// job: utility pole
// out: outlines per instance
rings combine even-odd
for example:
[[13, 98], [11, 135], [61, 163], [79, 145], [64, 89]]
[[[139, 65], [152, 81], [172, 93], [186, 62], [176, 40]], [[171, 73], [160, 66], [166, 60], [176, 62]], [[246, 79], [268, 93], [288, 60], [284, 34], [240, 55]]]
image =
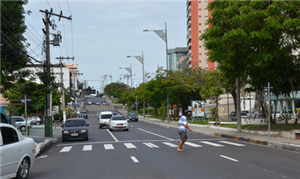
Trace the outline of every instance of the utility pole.
[[63, 119], [63, 123], [65, 123], [66, 119], [66, 115], [65, 104], [65, 100], [64, 87], [64, 83], [62, 69], [62, 60], [65, 59], [69, 60], [70, 59], [74, 60], [76, 58], [72, 57], [57, 57], [55, 58], [60, 60], [60, 70], [61, 78], [62, 88], [61, 92], [62, 96], [62, 103]]
[[[53, 13], [52, 7], [50, 11], [50, 12], [47, 10], [41, 10], [39, 11], [45, 14], [45, 18], [43, 18], [43, 21], [45, 25], [45, 29], [43, 29], [43, 31], [46, 36], [45, 42], [46, 48], [46, 60], [44, 69], [45, 73], [50, 76], [51, 75], [50, 70], [50, 42], [49, 37], [50, 35], [49, 30], [49, 26], [52, 26], [50, 19], [51, 15], [60, 17], [59, 18], [59, 22], [61, 18], [65, 18], [69, 20], [72, 20], [71, 16], [69, 17], [64, 16], [62, 15], [62, 11], [58, 14]], [[50, 110], [52, 105], [50, 101], [50, 95], [49, 91], [51, 91], [51, 85], [47, 84], [45, 95], [45, 107], [46, 113], [45, 115], [47, 120], [51, 121], [51, 127], [52, 125], [52, 111]], [[52, 136], [52, 134], [49, 135]]]

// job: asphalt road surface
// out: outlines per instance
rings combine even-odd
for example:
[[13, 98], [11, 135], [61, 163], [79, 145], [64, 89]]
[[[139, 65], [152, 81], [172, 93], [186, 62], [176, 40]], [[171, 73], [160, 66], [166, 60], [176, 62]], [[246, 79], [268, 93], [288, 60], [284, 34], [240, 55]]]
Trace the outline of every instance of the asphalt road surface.
[[139, 179], [144, 178], [172, 178], [176, 179], [189, 178], [207, 178], [212, 179], [219, 178], [226, 179], [241, 178], [245, 179], [262, 178], [278, 179], [289, 178], [299, 178], [300, 174], [300, 157], [299, 153], [275, 149], [253, 144], [212, 137], [188, 132], [188, 142], [183, 146], [185, 150], [182, 152], [177, 151], [177, 147], [179, 142], [179, 136], [176, 129], [170, 129], [157, 126], [142, 122], [130, 122], [130, 126], [129, 131], [113, 131], [111, 132], [107, 129], [99, 129], [98, 118], [100, 110], [88, 111], [89, 117], [86, 122], [89, 123], [89, 141], [75, 140], [64, 142], [58, 142], [57, 145], [51, 148], [38, 158], [30, 172], [29, 178], [33, 179], [38, 178], [48, 179], [69, 178], [75, 179], [90, 178], [135, 178]]

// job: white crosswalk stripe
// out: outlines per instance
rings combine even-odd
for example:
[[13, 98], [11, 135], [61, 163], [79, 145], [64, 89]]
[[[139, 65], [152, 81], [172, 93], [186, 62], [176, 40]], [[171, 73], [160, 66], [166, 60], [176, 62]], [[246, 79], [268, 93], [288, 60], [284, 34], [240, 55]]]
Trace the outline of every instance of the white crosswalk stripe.
[[203, 146], [193, 143], [189, 142], [185, 142], [184, 144], [194, 147], [201, 147]]
[[113, 145], [111, 144], [104, 144], [104, 148], [107, 150], [111, 150], [114, 149]]
[[65, 147], [60, 151], [61, 153], [64, 152], [69, 152], [72, 148], [72, 146], [69, 146]]
[[[232, 142], [228, 141], [216, 141], [218, 142], [229, 145], [240, 147], [246, 146], [247, 145]], [[202, 144], [204, 144], [216, 147], [224, 147], [224, 145], [207, 141], [198, 141]], [[119, 146], [121, 145], [116, 143], [113, 145], [114, 144], [103, 144], [105, 150], [113, 150], [115, 149], [114, 145], [120, 147]], [[160, 148], [159, 145], [155, 144], [151, 142], [142, 142], [144, 145], [150, 148]], [[170, 142], [160, 142], [163, 144], [173, 148], [178, 147], [178, 144], [174, 141]], [[185, 142], [185, 145], [192, 147], [199, 148], [199, 147], [203, 147], [206, 145], [200, 145], [195, 143], [189, 142]], [[60, 153], [65, 153], [70, 152], [73, 146], [64, 146], [60, 151]], [[127, 149], [131, 149], [138, 148], [137, 146], [132, 143], [130, 143], [126, 142], [128, 143], [123, 143], [123, 144]], [[93, 145], [83, 145], [82, 151], [92, 151], [93, 149]], [[139, 147], [141, 147], [140, 145]]]
[[178, 147], [178, 145], [168, 142], [162, 142], [162, 143], [171, 147]]
[[236, 143], [225, 141], [219, 141], [219, 142], [232, 145], [237, 146], [245, 146], [247, 145]]
[[144, 142], [143, 144], [151, 148], [158, 148], [160, 147], [152, 143], [148, 142], [146, 143]]
[[218, 147], [224, 147], [224, 145], [221, 145], [219, 144], [206, 141], [199, 141], [202, 143], [213, 146]]
[[124, 143], [124, 144], [128, 149], [135, 148], [137, 147], [131, 143]]
[[92, 145], [84, 145], [83, 150], [84, 151], [91, 151], [92, 149]]

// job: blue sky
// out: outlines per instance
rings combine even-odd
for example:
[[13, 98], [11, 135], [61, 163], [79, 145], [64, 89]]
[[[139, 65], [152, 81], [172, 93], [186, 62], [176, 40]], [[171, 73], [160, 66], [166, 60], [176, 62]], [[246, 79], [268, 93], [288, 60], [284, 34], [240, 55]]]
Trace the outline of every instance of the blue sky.
[[[80, 81], [87, 80], [89, 85], [99, 90], [103, 80], [103, 75], [112, 75], [114, 83], [120, 79], [120, 75], [127, 74], [126, 69], [118, 69], [121, 67], [132, 67], [133, 74], [134, 88], [143, 81], [142, 74], [142, 64], [134, 58], [127, 58], [127, 56], [136, 56], [144, 54], [145, 72], [151, 73], [155, 73], [157, 66], [166, 66], [166, 55], [165, 42], [153, 32], [143, 32], [144, 29], [161, 30], [165, 30], [165, 22], [167, 23], [168, 39], [168, 45], [169, 49], [177, 47], [186, 47], [186, 37], [187, 33], [186, 18], [186, 0], [166, 0], [162, 1], [156, 0], [118, 0], [97, 0], [84, 1], [70, 0], [49, 0], [43, 1], [31, 0], [25, 6], [25, 10], [30, 10], [32, 15], [26, 15], [26, 24], [28, 28], [25, 36], [31, 45], [28, 50], [30, 55], [39, 60], [45, 60], [41, 53], [41, 45], [42, 41], [44, 24], [42, 20], [45, 16], [40, 11], [52, 8], [54, 13], [59, 14], [62, 9], [64, 16], [72, 16], [72, 21], [63, 19], [59, 22], [57, 17], [52, 16], [57, 26], [55, 31], [51, 30], [51, 33], [61, 30], [62, 42], [59, 47], [55, 47], [51, 46], [51, 63], [59, 63], [55, 58], [61, 56], [75, 56], [74, 62], [78, 64], [78, 69], [83, 75], [79, 77]], [[73, 63], [72, 59], [68, 61], [64, 60], [65, 63]], [[123, 83], [127, 84], [126, 78]], [[110, 83], [110, 79], [105, 82]]]

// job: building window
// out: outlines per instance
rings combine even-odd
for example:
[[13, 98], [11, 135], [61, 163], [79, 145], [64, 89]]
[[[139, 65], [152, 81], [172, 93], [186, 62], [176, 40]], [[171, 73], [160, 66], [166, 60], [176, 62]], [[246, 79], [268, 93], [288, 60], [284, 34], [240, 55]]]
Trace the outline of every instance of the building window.
[[198, 2], [201, 3], [201, 1]]
[[201, 25], [201, 23], [198, 24]]
[[201, 8], [199, 8], [199, 11], [201, 11]]
[[199, 33], [202, 33], [201, 29], [200, 31], [199, 29]]
[[204, 8], [204, 10], [207, 10], [207, 8]]
[[200, 46], [199, 44], [199, 48], [202, 48], [201, 44]]
[[199, 60], [199, 63], [201, 63], [201, 60]]
[[199, 18], [201, 18], [201, 15], [199, 15]]
[[199, 53], [199, 55], [202, 55], [202, 53]]
[[207, 17], [209, 16], [205, 16], [203, 17]]

